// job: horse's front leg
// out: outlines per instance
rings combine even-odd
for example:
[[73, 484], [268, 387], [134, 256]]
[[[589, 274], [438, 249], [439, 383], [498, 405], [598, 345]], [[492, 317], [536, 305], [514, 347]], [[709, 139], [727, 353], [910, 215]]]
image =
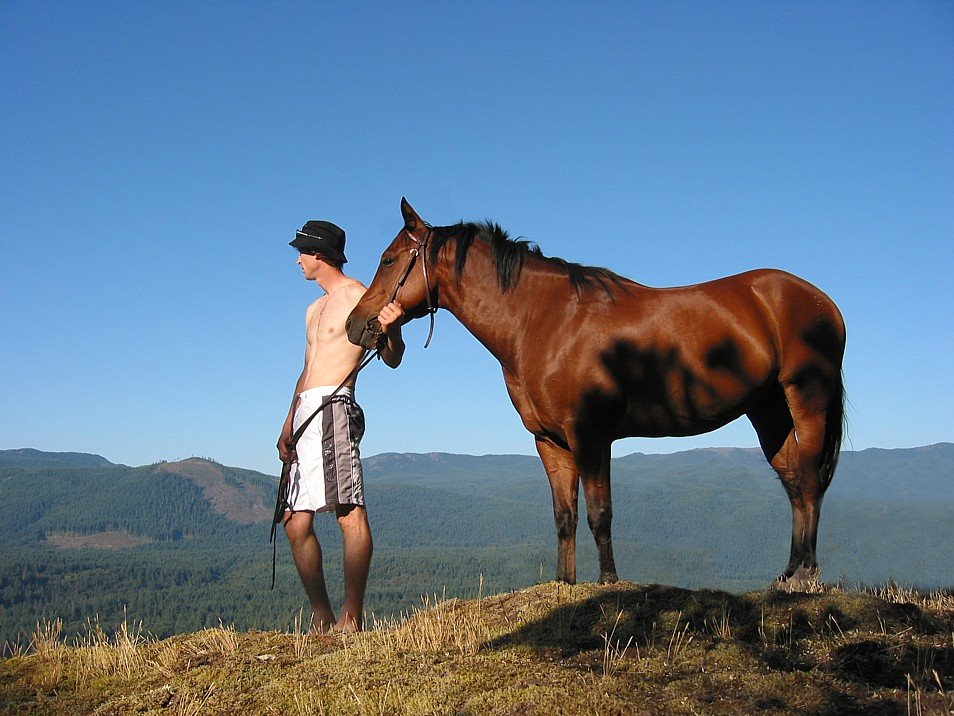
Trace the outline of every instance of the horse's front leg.
[[611, 537], [612, 505], [610, 482], [610, 445], [595, 449], [589, 448], [577, 454], [577, 462], [580, 467], [580, 476], [583, 486], [587, 509], [588, 523], [595, 540], [598, 551], [600, 569], [599, 584], [610, 584], [619, 581], [616, 569]]
[[577, 523], [579, 472], [571, 452], [558, 446], [544, 438], [536, 438], [536, 447], [545, 468], [551, 488], [555, 523], [558, 542], [558, 557], [556, 579], [571, 584], [576, 583], [575, 550], [575, 539]]

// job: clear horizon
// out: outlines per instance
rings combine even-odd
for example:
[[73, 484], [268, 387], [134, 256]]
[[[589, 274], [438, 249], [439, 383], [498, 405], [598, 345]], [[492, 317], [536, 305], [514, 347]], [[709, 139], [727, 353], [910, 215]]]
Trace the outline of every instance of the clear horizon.
[[[278, 475], [279, 468], [260, 470], [245, 465], [225, 463], [210, 456], [196, 454], [163, 458], [149, 463], [133, 464], [118, 462], [105, 455], [80, 451], [40, 451], [36, 448], [22, 447], [20, 448], [0, 448], [0, 452], [6, 451], [37, 450], [42, 453], [57, 454], [79, 454], [102, 458], [113, 464], [134, 468], [143, 467], [160, 462], [172, 463], [193, 459], [211, 461], [226, 467], [254, 470], [267, 475]], [[445, 455], [480, 458], [489, 457], [518, 457], [537, 458], [536, 455], [524, 453], [486, 453], [482, 454], [460, 453], [450, 453], [446, 451], [412, 452], [402, 452], [389, 451], [370, 455], [362, 455], [362, 460], [389, 455]], [[713, 445], [659, 453], [639, 451], [612, 456], [614, 460], [635, 455], [676, 455], [682, 452], [740, 450], [761, 453], [760, 447], [713, 446]], [[841, 453], [846, 454], [862, 452], [869, 450], [916, 450], [954, 444], [949, 441], [902, 448], [883, 448], [874, 446], [858, 450], [843, 448]]]

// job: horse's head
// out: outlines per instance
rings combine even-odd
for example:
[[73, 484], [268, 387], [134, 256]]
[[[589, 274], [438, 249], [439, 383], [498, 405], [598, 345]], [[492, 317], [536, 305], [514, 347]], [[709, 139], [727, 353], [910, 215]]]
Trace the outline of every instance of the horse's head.
[[426, 253], [430, 236], [430, 227], [423, 221], [406, 200], [402, 197], [401, 208], [404, 219], [404, 226], [383, 253], [377, 270], [365, 294], [352, 311], [345, 324], [349, 340], [367, 349], [372, 349], [380, 335], [380, 326], [377, 321], [378, 312], [392, 300], [399, 300], [408, 320], [426, 315], [436, 309], [437, 284], [434, 269], [428, 270]]

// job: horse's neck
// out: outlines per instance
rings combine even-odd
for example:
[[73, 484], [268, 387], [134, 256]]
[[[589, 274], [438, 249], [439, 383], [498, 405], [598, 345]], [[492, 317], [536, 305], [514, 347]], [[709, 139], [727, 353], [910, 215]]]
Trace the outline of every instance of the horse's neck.
[[506, 292], [500, 289], [489, 246], [476, 240], [469, 250], [465, 270], [459, 278], [453, 275], [453, 269], [448, 266], [441, 277], [440, 304], [449, 311], [511, 372], [516, 368], [521, 342], [532, 322], [534, 311], [541, 310], [534, 302], [535, 285], [544, 277], [540, 273], [543, 268], [533, 257], [527, 257], [519, 281]]

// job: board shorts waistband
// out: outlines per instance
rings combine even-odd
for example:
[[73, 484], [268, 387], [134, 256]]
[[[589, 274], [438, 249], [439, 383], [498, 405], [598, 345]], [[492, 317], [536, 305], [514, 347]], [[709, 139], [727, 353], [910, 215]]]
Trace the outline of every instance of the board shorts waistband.
[[324, 398], [334, 394], [337, 389], [337, 395], [353, 397], [353, 389], [349, 386], [344, 386], [339, 388], [338, 384], [329, 386], [316, 386], [305, 390], [299, 393], [299, 398], [303, 400], [317, 398]]

